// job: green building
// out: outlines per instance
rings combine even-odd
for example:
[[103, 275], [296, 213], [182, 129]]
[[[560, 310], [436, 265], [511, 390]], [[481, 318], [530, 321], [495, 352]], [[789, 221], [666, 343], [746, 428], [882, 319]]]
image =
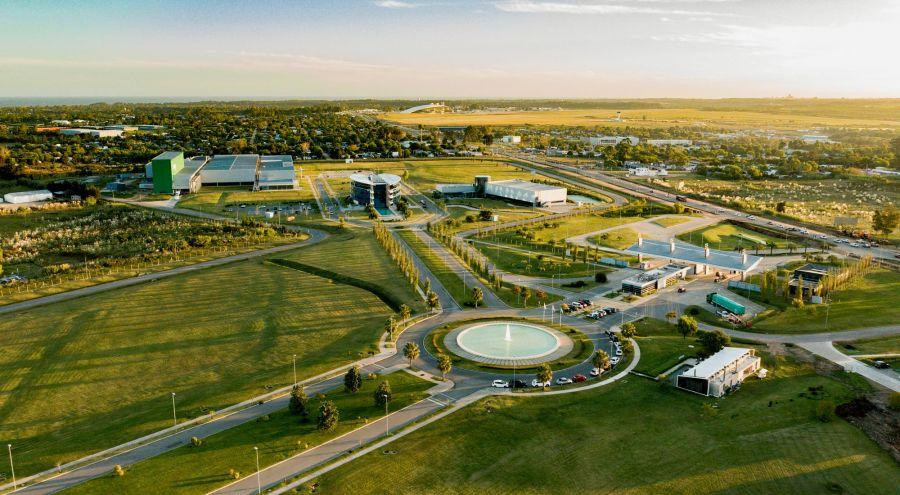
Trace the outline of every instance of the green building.
[[184, 152], [168, 151], [160, 154], [151, 160], [152, 173], [153, 177], [153, 190], [155, 194], [173, 194], [174, 176], [184, 168]]

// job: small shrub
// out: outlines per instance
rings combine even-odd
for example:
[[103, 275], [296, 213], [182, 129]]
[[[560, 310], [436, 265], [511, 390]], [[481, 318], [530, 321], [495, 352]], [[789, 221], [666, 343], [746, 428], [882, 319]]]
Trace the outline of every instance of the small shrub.
[[116, 464], [114, 468], [114, 471], [115, 475], [121, 477], [125, 475], [125, 471], [121, 465], [117, 464]]
[[196, 436], [192, 436], [190, 440], [192, 448], [193, 447], [200, 447], [202, 444], [202, 440]]
[[688, 310], [688, 314], [692, 316], [696, 316], [700, 314], [700, 308], [693, 306]]
[[240, 478], [240, 472], [235, 470], [236, 469], [229, 469], [229, 471], [228, 476], [233, 479], [235, 479], [235, 480]]

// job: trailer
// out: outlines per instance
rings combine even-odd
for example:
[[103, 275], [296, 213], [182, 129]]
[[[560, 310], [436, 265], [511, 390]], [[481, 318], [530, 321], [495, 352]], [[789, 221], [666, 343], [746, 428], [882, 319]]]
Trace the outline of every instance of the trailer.
[[706, 299], [707, 303], [708, 303], [737, 315], [744, 315], [747, 309], [742, 305], [726, 297], [714, 292], [707, 294]]

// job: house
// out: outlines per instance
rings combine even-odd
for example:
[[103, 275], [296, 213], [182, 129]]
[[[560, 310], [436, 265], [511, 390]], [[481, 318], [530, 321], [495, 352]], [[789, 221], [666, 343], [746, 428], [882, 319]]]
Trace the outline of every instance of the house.
[[745, 379], [757, 373], [763, 375], [764, 371], [761, 367], [761, 359], [755, 355], [755, 350], [731, 347], [724, 348], [680, 374], [676, 378], [676, 387], [701, 395], [715, 397], [721, 397], [738, 387]]

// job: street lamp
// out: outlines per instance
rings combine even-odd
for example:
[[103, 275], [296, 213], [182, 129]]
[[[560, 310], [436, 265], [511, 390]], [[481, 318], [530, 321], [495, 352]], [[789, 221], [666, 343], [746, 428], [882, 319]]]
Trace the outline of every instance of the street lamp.
[[295, 387], [297, 385], [296, 368], [296, 354], [294, 354], [292, 359], [293, 377], [293, 381]]
[[173, 426], [177, 426], [177, 420], [175, 404], [175, 399], [176, 393], [172, 391], [171, 396], [172, 401], [173, 417]]
[[260, 468], [259, 465], [259, 451], [257, 446], [254, 446], [254, 448], [256, 459], [256, 477], [257, 481], [258, 489], [257, 493], [261, 494]]
[[382, 396], [384, 399], [385, 405], [385, 409], [386, 431], [386, 436], [389, 436], [389, 426], [388, 405], [389, 403], [388, 398], [388, 394], [383, 392]]
[[12, 445], [8, 443], [8, 447], [10, 466], [13, 483], [13, 491], [15, 491], [17, 487], [16, 479], [15, 474], [12, 455], [11, 450]]

